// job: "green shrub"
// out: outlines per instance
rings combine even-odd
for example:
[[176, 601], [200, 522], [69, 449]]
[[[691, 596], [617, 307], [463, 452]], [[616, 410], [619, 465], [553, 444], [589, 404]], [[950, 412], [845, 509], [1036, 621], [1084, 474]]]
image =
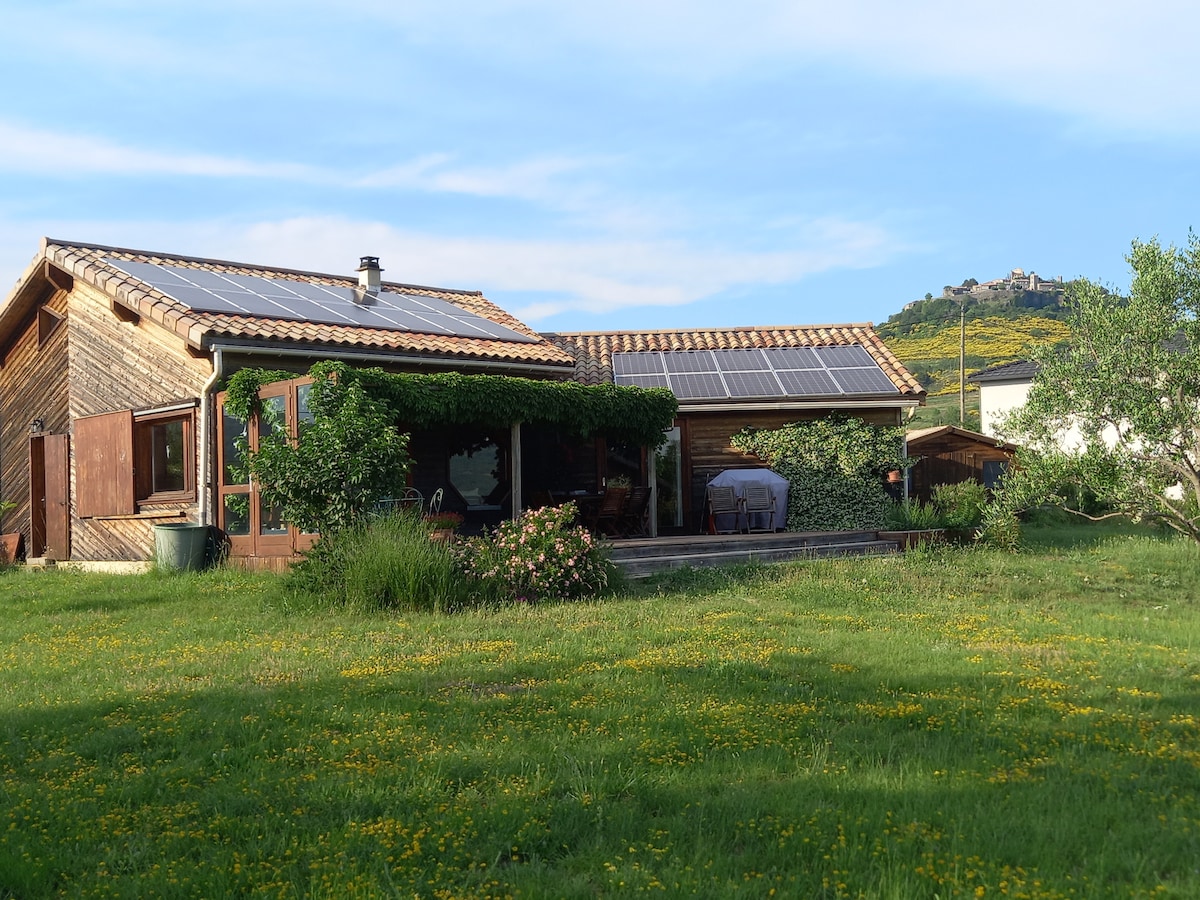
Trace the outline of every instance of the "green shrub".
[[596, 595], [608, 587], [613, 566], [588, 530], [573, 525], [577, 510], [573, 502], [558, 506], [526, 511], [519, 519], [502, 522], [493, 533], [467, 540], [456, 548], [456, 555], [472, 586], [474, 598], [480, 602], [536, 603], [545, 600], [582, 598]]
[[973, 480], [950, 484], [935, 485], [932, 490], [932, 503], [944, 527], [957, 530], [964, 530], [977, 528], [982, 524], [984, 507], [987, 502], [987, 492], [983, 485]]
[[369, 520], [323, 535], [300, 563], [293, 567], [285, 580], [285, 586], [293, 592], [304, 594], [320, 603], [363, 610], [392, 609], [407, 611], [452, 611], [465, 605], [467, 598], [466, 582], [457, 567], [451, 546], [430, 539], [430, 528], [415, 514], [402, 512]]
[[889, 529], [899, 531], [925, 530], [943, 527], [942, 523], [933, 505], [912, 499], [892, 503], [887, 509], [885, 515], [885, 522]]

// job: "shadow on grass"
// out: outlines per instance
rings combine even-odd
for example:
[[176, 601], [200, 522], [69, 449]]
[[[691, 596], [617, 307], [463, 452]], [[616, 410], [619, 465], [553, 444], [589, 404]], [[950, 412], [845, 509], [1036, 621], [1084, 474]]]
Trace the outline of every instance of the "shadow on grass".
[[841, 879], [869, 895], [886, 877], [915, 887], [896, 896], [932, 896], [936, 881], [920, 867], [973, 868], [990, 885], [1024, 870], [1063, 891], [1082, 874], [1094, 884], [1149, 886], [1190, 876], [1186, 864], [1200, 857], [1200, 834], [1178, 823], [1197, 819], [1200, 771], [1169, 749], [1187, 741], [1185, 726], [1168, 727], [1169, 711], [1197, 708], [1195, 692], [1142, 703], [1140, 716], [1071, 722], [1037, 698], [1005, 714], [986, 684], [964, 695], [961, 680], [883, 668], [834, 669], [831, 658], [781, 653], [769, 661], [608, 663], [586, 676], [544, 659], [459, 665], [449, 674], [409, 657], [386, 659], [339, 677], [221, 689], [166, 693], [61, 709], [17, 710], [0, 727], [7, 820], [0, 818], [0, 897], [104, 892], [113, 896], [249, 893], [267, 884], [329, 895], [356, 878], [384, 893], [478, 888], [486, 882], [546, 896], [590, 896], [617, 888], [604, 871], [720, 892], [752, 873], [792, 873], [798, 896], [821, 896], [822, 879]]

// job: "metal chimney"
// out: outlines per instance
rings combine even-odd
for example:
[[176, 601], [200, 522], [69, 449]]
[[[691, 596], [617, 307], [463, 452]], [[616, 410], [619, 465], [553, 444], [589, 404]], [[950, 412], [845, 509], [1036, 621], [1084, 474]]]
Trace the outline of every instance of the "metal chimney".
[[370, 293], [378, 293], [381, 286], [381, 276], [382, 270], [379, 265], [379, 258], [374, 256], [362, 256], [360, 260], [360, 264], [356, 271], [359, 273], [359, 287], [363, 290]]

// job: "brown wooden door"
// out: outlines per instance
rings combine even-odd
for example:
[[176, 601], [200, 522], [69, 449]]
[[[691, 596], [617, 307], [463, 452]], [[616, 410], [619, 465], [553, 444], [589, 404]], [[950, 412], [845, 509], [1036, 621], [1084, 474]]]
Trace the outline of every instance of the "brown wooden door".
[[65, 560], [69, 558], [69, 487], [68, 434], [56, 435], [37, 435], [30, 439], [30, 538], [29, 553], [33, 556]]
[[70, 558], [69, 469], [69, 435], [47, 435], [45, 443], [46, 461], [46, 555], [57, 560], [66, 560]]

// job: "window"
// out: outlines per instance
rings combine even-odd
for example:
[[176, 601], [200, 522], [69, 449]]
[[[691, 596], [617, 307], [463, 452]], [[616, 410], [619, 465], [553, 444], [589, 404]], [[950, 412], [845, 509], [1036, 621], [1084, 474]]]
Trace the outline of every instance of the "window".
[[128, 410], [77, 419], [74, 424], [74, 437], [76, 465], [77, 514], [81, 517], [129, 515], [137, 512], [139, 503], [190, 500], [195, 499], [195, 404], [193, 400], [186, 405], [137, 413]]
[[134, 418], [134, 464], [137, 481], [136, 500], [190, 499], [194, 494], [194, 477], [195, 467], [192, 459], [194, 443], [192, 436], [193, 412], [190, 408], [184, 414], [176, 413]]

